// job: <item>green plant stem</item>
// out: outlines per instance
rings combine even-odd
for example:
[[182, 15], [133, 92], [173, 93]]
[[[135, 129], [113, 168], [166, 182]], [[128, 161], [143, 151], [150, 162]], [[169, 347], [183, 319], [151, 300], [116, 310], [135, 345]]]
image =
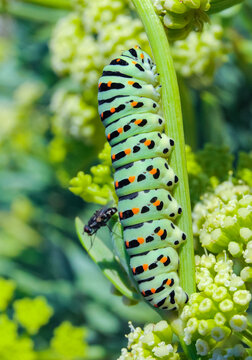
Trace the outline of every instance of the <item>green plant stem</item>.
[[197, 132], [195, 115], [193, 106], [192, 101], [192, 97], [188, 88], [183, 78], [178, 76], [178, 82], [181, 100], [183, 119], [184, 130], [186, 143], [195, 151], [197, 148]]
[[71, 1], [67, 0], [19, 0], [19, 2], [30, 3], [46, 7], [60, 9], [69, 9], [69, 10], [73, 8]]
[[251, 333], [252, 333], [252, 325], [248, 320], [248, 324], [247, 322], [248, 326], [247, 330]]
[[0, 13], [5, 13], [15, 17], [27, 20], [42, 22], [49, 23], [54, 23], [69, 12], [65, 11], [67, 10], [59, 9], [48, 8], [41, 6], [32, 4], [13, 1], [7, 2], [9, 3], [4, 2], [0, 2]]
[[166, 34], [160, 19], [156, 14], [151, 0], [132, 0], [144, 25], [150, 44], [160, 77], [162, 89], [162, 105], [166, 126], [165, 130], [166, 134], [175, 140], [175, 147], [170, 162], [172, 167], [179, 178], [179, 183], [175, 190], [174, 195], [179, 203], [182, 205], [184, 216], [182, 215], [178, 221], [179, 226], [187, 233], [187, 240], [180, 250], [180, 281], [183, 288], [189, 295], [196, 291], [195, 276], [195, 268], [193, 244], [193, 240], [190, 199], [186, 163], [184, 137], [180, 99], [177, 81], [170, 49]]
[[211, 0], [211, 6], [207, 13], [210, 14], [218, 13], [219, 12], [229, 8], [235, 5], [237, 5], [243, 2], [245, 0]]
[[252, 348], [252, 340], [250, 335], [250, 338], [243, 333], [245, 332], [239, 333], [241, 332], [235, 332], [235, 335], [244, 343], [250, 347], [248, 348]]

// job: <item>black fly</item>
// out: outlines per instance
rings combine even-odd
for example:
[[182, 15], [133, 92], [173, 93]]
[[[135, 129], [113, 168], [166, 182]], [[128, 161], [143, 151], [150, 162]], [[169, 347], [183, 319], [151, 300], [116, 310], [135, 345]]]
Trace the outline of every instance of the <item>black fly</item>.
[[117, 208], [113, 207], [107, 208], [108, 207], [103, 207], [95, 212], [92, 216], [88, 222], [88, 224], [84, 226], [84, 232], [88, 234], [90, 236], [96, 233], [101, 227], [106, 226], [107, 226], [107, 223], [111, 218], [117, 211]]

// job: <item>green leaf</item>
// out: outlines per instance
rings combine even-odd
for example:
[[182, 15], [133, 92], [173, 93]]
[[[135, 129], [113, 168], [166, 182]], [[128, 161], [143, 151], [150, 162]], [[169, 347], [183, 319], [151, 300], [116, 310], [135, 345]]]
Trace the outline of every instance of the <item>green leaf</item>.
[[127, 275], [121, 266], [116, 259], [112, 250], [108, 248], [97, 235], [92, 245], [90, 245], [90, 238], [85, 234], [83, 232], [84, 225], [80, 219], [76, 217], [75, 225], [76, 223], [76, 230], [81, 243], [92, 259], [100, 268], [104, 275], [108, 278], [118, 291], [131, 300], [136, 301], [140, 301], [141, 299], [140, 295], [133, 289], [131, 285]]

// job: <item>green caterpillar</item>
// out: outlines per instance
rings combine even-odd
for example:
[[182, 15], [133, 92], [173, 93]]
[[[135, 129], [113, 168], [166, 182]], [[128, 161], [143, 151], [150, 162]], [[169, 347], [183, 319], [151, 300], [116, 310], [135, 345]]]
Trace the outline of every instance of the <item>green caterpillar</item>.
[[178, 270], [179, 258], [176, 250], [186, 239], [186, 234], [171, 222], [183, 211], [176, 201], [169, 192], [177, 182], [178, 178], [168, 164], [167, 159], [175, 142], [164, 134], [164, 121], [160, 115], [158, 102], [160, 98], [156, 67], [149, 56], [137, 46], [131, 49], [123, 52], [121, 56], [113, 60], [105, 67], [99, 82], [98, 100], [100, 117], [106, 129], [106, 136], [111, 146], [111, 153], [112, 163], [115, 170], [114, 180], [115, 188], [119, 200], [118, 205], [119, 218], [123, 229], [124, 242], [130, 258], [130, 265], [133, 275], [144, 298], [155, 307], [170, 310], [175, 310], [188, 301], [188, 296], [179, 285]]

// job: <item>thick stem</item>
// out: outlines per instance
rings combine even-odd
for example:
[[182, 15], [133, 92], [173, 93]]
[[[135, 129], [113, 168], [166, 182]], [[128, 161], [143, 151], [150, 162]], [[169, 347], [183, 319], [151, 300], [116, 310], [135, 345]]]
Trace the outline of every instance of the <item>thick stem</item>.
[[251, 336], [249, 336], [245, 333], [247, 332], [241, 332], [243, 333], [237, 332], [235, 332], [235, 335], [244, 343], [250, 347], [248, 348], [252, 348], [252, 341]]
[[48, 8], [38, 5], [31, 4], [23, 2], [10, 1], [8, 2], [0, 2], [0, 13], [5, 13], [15, 17], [27, 20], [42, 22], [50, 23], [54, 23], [57, 21], [67, 13], [67, 11], [62, 9]]
[[177, 200], [182, 206], [184, 215], [182, 215], [178, 221], [178, 225], [187, 233], [187, 240], [180, 250], [180, 281], [183, 288], [189, 295], [196, 291], [195, 278], [195, 269], [193, 245], [193, 240], [190, 199], [186, 163], [184, 139], [183, 127], [181, 110], [180, 99], [177, 81], [170, 49], [164, 28], [159, 18], [156, 14], [151, 0], [132, 0], [144, 25], [150, 44], [160, 77], [160, 81], [162, 86], [162, 107], [166, 125], [165, 132], [176, 141], [170, 163], [175, 172], [179, 178], [179, 183], [175, 190], [174, 195]]
[[51, 8], [63, 9], [67, 9], [69, 10], [73, 8], [73, 7], [70, 1], [68, 0], [22, 0], [22, 2], [28, 3], [32, 3], [38, 5]]
[[192, 101], [192, 96], [191, 96], [189, 88], [186, 86], [185, 82], [182, 77], [178, 77], [178, 82], [181, 100], [183, 119], [184, 130], [186, 143], [191, 147], [194, 152], [197, 148], [197, 133], [196, 122], [193, 104]]
[[217, 13], [224, 10], [229, 8], [235, 5], [242, 3], [245, 0], [211, 0], [211, 6], [208, 12], [208, 14], [212, 14]]

